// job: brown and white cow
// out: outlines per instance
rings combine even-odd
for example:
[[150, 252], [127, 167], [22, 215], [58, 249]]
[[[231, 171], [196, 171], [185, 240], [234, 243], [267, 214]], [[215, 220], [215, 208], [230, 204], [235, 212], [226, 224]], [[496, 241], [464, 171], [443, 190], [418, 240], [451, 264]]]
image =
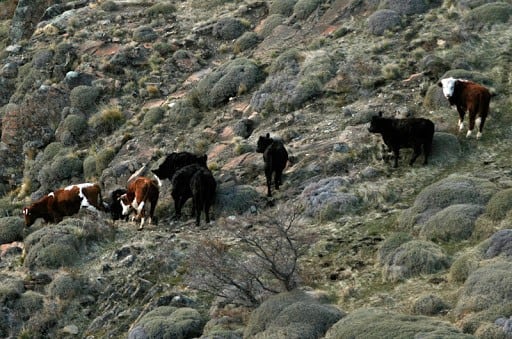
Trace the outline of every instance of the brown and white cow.
[[105, 210], [102, 199], [101, 190], [98, 184], [88, 183], [71, 185], [61, 189], [58, 189], [44, 196], [27, 207], [23, 208], [23, 212], [25, 223], [27, 227], [31, 226], [38, 218], [42, 218], [47, 222], [57, 223], [61, 221], [64, 216], [70, 216], [77, 213], [82, 207], [90, 209], [97, 212]]
[[438, 86], [442, 87], [444, 96], [449, 100], [450, 105], [455, 105], [459, 114], [459, 119], [458, 123], [460, 132], [464, 127], [464, 117], [466, 112], [469, 114], [469, 128], [466, 137], [470, 137], [476, 124], [478, 130], [476, 138], [481, 138], [483, 127], [489, 111], [490, 100], [492, 96], [488, 89], [481, 85], [471, 81], [449, 77], [438, 82]]
[[151, 223], [154, 217], [154, 213], [159, 197], [159, 189], [162, 185], [160, 179], [155, 175], [156, 180], [141, 176], [129, 181], [127, 185], [127, 192], [120, 197], [119, 200], [121, 204], [123, 215], [129, 215], [132, 210], [136, 210], [136, 219], [140, 219], [141, 223], [140, 224], [139, 230], [143, 229], [146, 216], [146, 210], [149, 204], [149, 222]]

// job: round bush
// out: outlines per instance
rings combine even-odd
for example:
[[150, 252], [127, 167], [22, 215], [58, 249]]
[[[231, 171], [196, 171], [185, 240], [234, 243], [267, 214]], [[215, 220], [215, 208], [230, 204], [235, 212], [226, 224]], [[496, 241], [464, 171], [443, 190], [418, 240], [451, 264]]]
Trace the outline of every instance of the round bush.
[[136, 28], [133, 33], [133, 40], [139, 42], [150, 42], [155, 41], [158, 37], [157, 33], [150, 27], [146, 26], [142, 26], [137, 28]]
[[389, 255], [393, 254], [395, 250], [403, 244], [413, 239], [413, 238], [410, 234], [402, 232], [392, 234], [382, 242], [379, 248], [378, 253], [378, 260], [382, 263], [387, 262]]
[[373, 34], [379, 36], [383, 35], [386, 31], [391, 30], [398, 29], [401, 25], [401, 20], [400, 16], [397, 12], [387, 9], [382, 10], [378, 10], [368, 17], [367, 23], [369, 31]]
[[487, 204], [485, 210], [486, 215], [493, 221], [498, 221], [504, 219], [509, 211], [512, 209], [512, 188], [500, 191], [493, 195]]
[[94, 155], [89, 155], [84, 159], [83, 163], [83, 167], [84, 179], [89, 180], [93, 178], [96, 178], [99, 174], [96, 169], [96, 156]]
[[90, 118], [88, 122], [90, 126], [100, 134], [110, 134], [118, 128], [124, 123], [126, 119], [119, 106], [111, 106], [103, 109], [99, 112], [92, 116]]
[[234, 43], [234, 52], [236, 53], [240, 53], [246, 50], [256, 46], [260, 41], [260, 39], [258, 35], [254, 32], [245, 32], [244, 34], [237, 39]]
[[414, 316], [396, 313], [386, 309], [372, 308], [362, 308], [356, 310], [345, 317], [332, 326], [327, 333], [325, 339], [350, 338], [361, 338], [370, 339], [389, 338], [400, 339], [423, 338], [444, 338], [459, 339], [469, 338], [468, 335], [462, 333], [450, 323], [438, 320], [434, 318], [423, 316]]
[[512, 262], [494, 262], [478, 269], [471, 273], [465, 282], [455, 309], [455, 314], [460, 317], [473, 312], [478, 312], [483, 310], [487, 310], [491, 307], [506, 304], [512, 302], [512, 274], [509, 273], [512, 271]]
[[442, 248], [433, 243], [419, 240], [412, 240], [401, 245], [384, 260], [383, 265], [383, 278], [387, 281], [400, 281], [416, 275], [425, 274], [430, 274], [435, 273], [449, 266], [449, 259], [443, 252]]
[[95, 87], [82, 85], [76, 87], [71, 90], [70, 95], [70, 102], [72, 107], [77, 109], [83, 112], [91, 112], [96, 105], [97, 100], [99, 96], [99, 90]]
[[259, 81], [263, 79], [263, 73], [259, 67], [251, 60], [243, 58], [239, 58], [221, 65], [218, 70], [209, 74], [199, 82], [192, 96], [202, 107], [207, 108], [217, 107], [226, 102], [232, 97], [239, 95], [241, 90], [248, 91], [254, 87]]
[[148, 8], [144, 11], [145, 15], [149, 17], [156, 17], [160, 15], [167, 16], [171, 15], [176, 12], [176, 8], [172, 3], [168, 2], [164, 2], [160, 3], [157, 3]]
[[32, 315], [36, 314], [44, 308], [44, 296], [41, 294], [34, 291], [28, 291], [24, 292], [19, 299], [17, 299], [14, 305], [14, 311], [24, 320], [28, 320]]
[[165, 110], [161, 107], [155, 107], [150, 109], [145, 113], [142, 124], [145, 129], [150, 129], [159, 122], [161, 121], [164, 115]]
[[508, 3], [500, 2], [495, 2], [482, 5], [473, 9], [466, 15], [464, 19], [467, 25], [471, 26], [480, 25], [487, 25], [491, 26], [494, 24], [503, 23], [507, 23], [509, 19], [512, 14], [512, 5]]
[[56, 269], [62, 267], [70, 267], [80, 258], [78, 250], [80, 245], [80, 241], [76, 234], [76, 229], [71, 227], [44, 227], [32, 233], [26, 237], [25, 242], [26, 249], [27, 254], [24, 261], [24, 266], [31, 269], [42, 268]]
[[467, 204], [454, 204], [456, 205], [451, 205], [435, 214], [423, 225], [420, 231], [420, 236], [426, 240], [437, 241], [461, 241], [470, 238], [473, 232], [475, 225], [475, 221], [479, 215], [483, 213], [483, 207], [479, 205]]
[[244, 332], [244, 337], [253, 337], [268, 338], [272, 337], [293, 338], [321, 338], [330, 327], [343, 317], [346, 314], [333, 306], [320, 303], [319, 301], [301, 291], [292, 291], [283, 293], [273, 296], [265, 301], [262, 305], [252, 312], [247, 326]]
[[270, 15], [277, 14], [287, 17], [293, 14], [294, 7], [297, 1], [298, 0], [276, 0], [271, 2], [271, 4], [269, 8], [269, 13]]
[[231, 17], [225, 17], [220, 19], [214, 24], [213, 29], [213, 36], [223, 40], [232, 40], [237, 38], [241, 36], [248, 28], [246, 24], [239, 19]]
[[[200, 110], [193, 103], [192, 99], [187, 98], [175, 101], [169, 110], [169, 116], [170, 122], [177, 126], [184, 127], [192, 127], [198, 124], [202, 120], [203, 116]], [[200, 105], [199, 103], [196, 105]]]
[[293, 8], [293, 12], [296, 18], [300, 20], [303, 20], [307, 18], [323, 1], [324, 0], [298, 0], [295, 4]]
[[460, 204], [464, 204], [485, 205], [497, 189], [495, 184], [485, 179], [476, 178], [455, 174], [452, 175], [426, 187], [418, 194], [412, 207], [403, 211], [399, 218], [399, 227], [403, 230], [410, 230], [423, 224], [433, 215], [439, 211], [451, 205]]
[[[128, 339], [145, 338], [175, 338], [179, 339], [192, 338], [201, 336], [205, 321], [198, 311], [188, 307], [179, 308], [168, 306], [161, 306], [149, 312], [140, 319], [137, 324], [128, 334]], [[144, 334], [142, 336], [137, 334]]]
[[101, 9], [108, 12], [115, 11], [119, 9], [119, 5], [115, 2], [111, 0], [104, 1], [106, 2], [101, 3]]
[[482, 258], [477, 254], [473, 252], [469, 252], [459, 256], [454, 261], [450, 268], [449, 276], [451, 281], [461, 283], [465, 281], [470, 274], [478, 268], [479, 262]]
[[221, 184], [218, 188], [215, 203], [216, 209], [227, 215], [236, 214], [240, 214], [248, 212], [252, 206], [257, 206], [260, 198], [260, 196], [254, 188], [248, 185], [236, 185], [231, 182]]
[[503, 255], [508, 258], [512, 258], [512, 229], [505, 229], [497, 232], [491, 236], [487, 243], [488, 243], [487, 248], [484, 255], [484, 258], [487, 259], [493, 258], [500, 255]]
[[23, 240], [24, 230], [25, 225], [23, 219], [19, 217], [7, 217], [3, 218], [0, 218], [0, 244], [4, 244], [13, 242]]
[[421, 14], [426, 12], [431, 8], [439, 6], [443, 3], [439, 0], [430, 1], [422, 0], [382, 0], [379, 9], [389, 9], [394, 11], [402, 15], [406, 15]]
[[285, 19], [286, 18], [279, 14], [272, 14], [267, 17], [263, 23], [263, 24], [258, 34], [263, 38], [267, 37], [271, 34], [275, 27], [276, 27], [284, 23]]
[[412, 308], [412, 313], [420, 315], [432, 316], [437, 315], [449, 309], [449, 306], [440, 298], [434, 295], [429, 294], [421, 296], [414, 301]]
[[79, 279], [77, 279], [68, 274], [60, 274], [56, 276], [48, 286], [48, 293], [51, 298], [56, 298], [64, 300], [68, 300], [73, 298], [80, 294], [81, 290], [81, 286], [84, 282]]
[[97, 175], [100, 175], [105, 168], [107, 168], [110, 163], [114, 158], [116, 154], [114, 149], [108, 147], [100, 150], [96, 156], [96, 171]]

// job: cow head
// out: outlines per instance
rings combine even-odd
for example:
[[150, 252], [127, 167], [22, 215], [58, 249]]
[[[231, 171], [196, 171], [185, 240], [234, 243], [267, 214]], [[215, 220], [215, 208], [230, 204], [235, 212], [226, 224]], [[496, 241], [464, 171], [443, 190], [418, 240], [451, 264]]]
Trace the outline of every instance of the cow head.
[[269, 132], [268, 134], [267, 132], [266, 136], [260, 136], [257, 142], [257, 146], [256, 151], [260, 153], [264, 153], [267, 148], [272, 144], [273, 140], [270, 136]]
[[26, 227], [30, 227], [34, 223], [36, 219], [31, 212], [31, 209], [27, 207], [24, 207], [22, 211], [23, 213]]
[[118, 198], [122, 208], [122, 215], [127, 215], [131, 212], [132, 208], [132, 201], [129, 199], [127, 194], [123, 194]]
[[450, 77], [451, 78], [442, 79], [442, 80], [438, 82], [438, 87], [442, 87], [444, 96], [448, 99], [449, 99], [453, 96], [457, 79]]
[[370, 126], [367, 130], [371, 133], [382, 133], [383, 129], [385, 128], [384, 125], [385, 118], [382, 117], [382, 113], [381, 110], [377, 116], [373, 116], [370, 122]]

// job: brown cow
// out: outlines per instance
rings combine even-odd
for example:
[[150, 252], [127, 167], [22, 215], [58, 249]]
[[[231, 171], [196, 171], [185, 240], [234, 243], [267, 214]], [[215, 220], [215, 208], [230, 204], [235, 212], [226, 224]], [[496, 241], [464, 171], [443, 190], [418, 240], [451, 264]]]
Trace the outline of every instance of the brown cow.
[[450, 77], [442, 80], [438, 82], [438, 86], [442, 87], [444, 96], [449, 100], [450, 105], [455, 105], [459, 114], [459, 119], [458, 123], [460, 132], [465, 127], [463, 122], [466, 111], [469, 116], [469, 126], [466, 137], [470, 137], [476, 124], [478, 131], [476, 137], [478, 140], [482, 135], [483, 127], [489, 111], [490, 100], [492, 96], [488, 89], [483, 86], [468, 80], [458, 79]]
[[127, 215], [134, 209], [137, 215], [136, 218], [141, 220], [139, 230], [143, 229], [145, 221], [147, 205], [150, 204], [149, 217], [149, 222], [151, 223], [154, 217], [154, 213], [159, 197], [159, 189], [162, 185], [160, 179], [155, 175], [156, 180], [141, 176], [140, 176], [132, 180], [129, 180], [127, 187], [127, 192], [119, 198], [122, 208], [122, 214]]
[[54, 191], [44, 196], [29, 206], [23, 208], [23, 212], [26, 226], [29, 227], [39, 218], [43, 218], [46, 222], [58, 223], [62, 220], [64, 216], [70, 216], [77, 213], [83, 207], [99, 212], [105, 210], [101, 195], [101, 190], [98, 184], [86, 183], [72, 185]]

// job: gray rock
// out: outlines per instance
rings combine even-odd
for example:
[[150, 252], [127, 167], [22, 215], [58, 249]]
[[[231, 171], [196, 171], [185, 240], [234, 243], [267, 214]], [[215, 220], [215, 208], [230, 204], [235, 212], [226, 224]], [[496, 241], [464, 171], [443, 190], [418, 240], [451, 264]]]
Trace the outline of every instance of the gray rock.
[[401, 24], [401, 19], [399, 14], [393, 10], [387, 9], [375, 11], [367, 20], [368, 28], [371, 33], [378, 36], [383, 35], [387, 31], [391, 31], [400, 28]]

